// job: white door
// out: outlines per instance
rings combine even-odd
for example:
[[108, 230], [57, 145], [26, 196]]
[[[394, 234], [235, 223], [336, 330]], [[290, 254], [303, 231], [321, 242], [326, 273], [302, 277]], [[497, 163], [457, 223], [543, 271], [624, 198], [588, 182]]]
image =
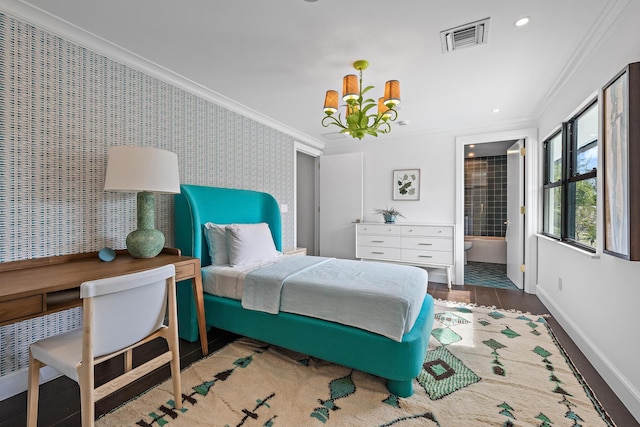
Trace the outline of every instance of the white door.
[[507, 149], [507, 224], [505, 238], [507, 245], [507, 276], [518, 288], [523, 289], [523, 273], [520, 268], [524, 261], [524, 244], [523, 240], [524, 220], [524, 216], [521, 212], [521, 209], [524, 205], [524, 157], [521, 153], [521, 149], [524, 148], [524, 140], [520, 140]]
[[320, 166], [319, 205], [320, 209], [319, 220], [319, 255], [323, 256], [350, 259], [355, 259], [355, 220], [362, 220], [363, 206], [363, 153], [350, 153], [348, 154], [320, 156]]

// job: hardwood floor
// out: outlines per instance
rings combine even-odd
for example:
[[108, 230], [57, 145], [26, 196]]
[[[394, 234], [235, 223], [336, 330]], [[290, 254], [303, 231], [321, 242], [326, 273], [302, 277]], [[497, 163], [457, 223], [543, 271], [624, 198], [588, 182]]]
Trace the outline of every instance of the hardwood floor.
[[[454, 286], [450, 292], [444, 284], [430, 283], [428, 292], [438, 299], [455, 301], [506, 309], [513, 309], [534, 314], [548, 314], [548, 310], [537, 297], [515, 290], [509, 290], [467, 285], [463, 286]], [[79, 390], [75, 382], [64, 377], [61, 377], [40, 386], [39, 426], [80, 426], [80, 413]], [[548, 321], [552, 329], [608, 413], [619, 427], [631, 427], [640, 425], [619, 400], [564, 331], [552, 317]], [[96, 417], [106, 413], [168, 378], [169, 370], [168, 366], [154, 372], [123, 389], [103, 399], [96, 404]], [[26, 392], [0, 402], [0, 426], [17, 427], [26, 425]], [[181, 340], [181, 364], [184, 368], [202, 358], [199, 343], [191, 343]], [[208, 332], [210, 352], [214, 352], [236, 338], [234, 334], [214, 329]], [[97, 382], [101, 383], [120, 372], [122, 364], [115, 361], [99, 367], [96, 371]], [[155, 341], [139, 349], [134, 355], [134, 360], [147, 360], [160, 350], [163, 343]]]

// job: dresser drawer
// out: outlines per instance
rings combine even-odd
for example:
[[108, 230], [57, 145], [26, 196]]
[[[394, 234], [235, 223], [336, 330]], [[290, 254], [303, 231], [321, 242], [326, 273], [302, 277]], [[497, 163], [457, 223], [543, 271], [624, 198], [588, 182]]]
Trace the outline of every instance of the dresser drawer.
[[357, 224], [356, 229], [358, 234], [371, 234], [394, 235], [392, 234], [400, 235], [401, 232], [400, 227], [391, 225], [383, 224]]
[[35, 315], [43, 312], [43, 299], [42, 295], [35, 295], [7, 301], [0, 302], [0, 322], [3, 322], [12, 320], [27, 316]]
[[447, 226], [415, 226], [407, 225], [402, 227], [402, 231], [401, 229], [402, 236], [421, 236], [444, 237], [453, 237], [453, 227]]
[[400, 248], [390, 248], [367, 246], [362, 246], [358, 245], [357, 248], [356, 258], [376, 259], [395, 260], [400, 259], [402, 252]]
[[402, 249], [402, 259], [403, 262], [419, 264], [445, 264], [449, 265], [453, 264], [453, 256], [452, 252], [429, 251], [409, 249]]
[[453, 243], [452, 239], [447, 238], [443, 238], [423, 237], [417, 236], [419, 237], [406, 237], [402, 238], [402, 249], [410, 249], [436, 251], [453, 251]]
[[379, 235], [369, 235], [366, 234], [358, 236], [358, 245], [366, 246], [385, 247], [385, 248], [392, 247], [398, 248], [402, 247], [401, 240], [401, 236]]

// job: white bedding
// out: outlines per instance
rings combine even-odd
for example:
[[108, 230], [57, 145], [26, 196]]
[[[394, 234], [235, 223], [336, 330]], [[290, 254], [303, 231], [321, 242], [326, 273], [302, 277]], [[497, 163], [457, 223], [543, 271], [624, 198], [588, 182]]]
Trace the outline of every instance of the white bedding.
[[402, 335], [411, 329], [419, 313], [427, 288], [427, 274], [425, 270], [415, 267], [386, 263], [357, 261], [317, 257], [282, 257], [265, 263], [237, 268], [226, 266], [208, 266], [203, 269], [203, 285], [206, 292], [243, 301], [243, 307], [274, 313], [281, 311], [309, 316], [353, 326], [388, 337], [396, 341], [401, 341]]
[[232, 267], [229, 265], [210, 265], [202, 268], [203, 284], [203, 291], [210, 294], [238, 300], [242, 299], [244, 287], [244, 279], [247, 273], [257, 268], [277, 262], [282, 258], [277, 258], [264, 262], [236, 267]]

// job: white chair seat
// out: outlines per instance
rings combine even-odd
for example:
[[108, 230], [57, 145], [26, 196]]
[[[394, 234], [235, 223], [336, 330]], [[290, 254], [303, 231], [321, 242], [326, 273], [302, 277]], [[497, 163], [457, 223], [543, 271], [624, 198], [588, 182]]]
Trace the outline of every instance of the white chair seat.
[[53, 367], [61, 373], [79, 383], [78, 367], [82, 360], [82, 342], [83, 336], [81, 327], [67, 332], [47, 338], [43, 339], [31, 344], [30, 348], [34, 358], [39, 360], [46, 365]]

